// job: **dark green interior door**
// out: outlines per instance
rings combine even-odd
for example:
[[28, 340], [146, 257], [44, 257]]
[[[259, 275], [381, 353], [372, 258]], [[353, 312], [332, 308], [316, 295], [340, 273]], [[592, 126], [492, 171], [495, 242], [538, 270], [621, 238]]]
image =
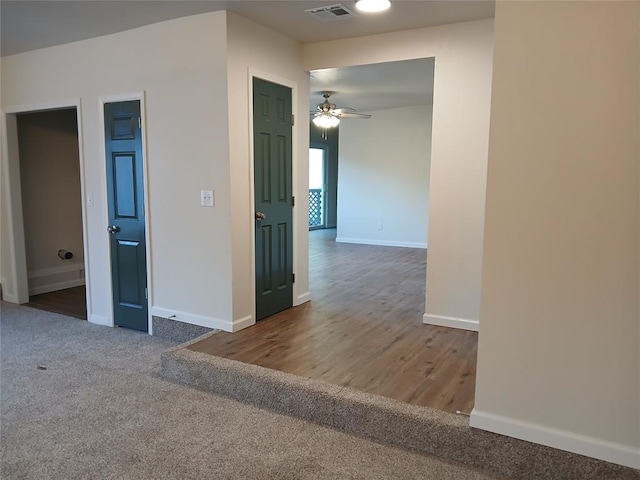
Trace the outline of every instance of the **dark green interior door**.
[[114, 314], [115, 325], [148, 332], [148, 312], [146, 282], [146, 259], [142, 144], [140, 120], [140, 101], [128, 101], [127, 102], [109, 103], [104, 105], [108, 203], [110, 244]]
[[293, 206], [292, 189], [292, 100], [291, 89], [256, 78], [253, 79], [253, 93], [255, 212], [256, 319], [259, 320], [293, 306], [292, 210]]

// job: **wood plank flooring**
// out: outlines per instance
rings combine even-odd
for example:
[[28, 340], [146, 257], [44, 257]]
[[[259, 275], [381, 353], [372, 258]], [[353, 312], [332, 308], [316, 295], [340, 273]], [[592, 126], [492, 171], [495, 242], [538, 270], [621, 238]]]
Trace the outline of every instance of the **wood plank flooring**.
[[85, 286], [80, 286], [43, 294], [30, 296], [27, 306], [38, 309], [70, 316], [87, 321], [86, 300], [86, 293]]
[[222, 332], [190, 346], [191, 350], [203, 352], [385, 396], [407, 403], [435, 408], [449, 412], [470, 412], [473, 406], [476, 367], [477, 333], [422, 324], [425, 291], [426, 251], [418, 249], [342, 244], [335, 243], [335, 230], [317, 230], [310, 232], [310, 288], [313, 301], [275, 315], [239, 332], [232, 334]]

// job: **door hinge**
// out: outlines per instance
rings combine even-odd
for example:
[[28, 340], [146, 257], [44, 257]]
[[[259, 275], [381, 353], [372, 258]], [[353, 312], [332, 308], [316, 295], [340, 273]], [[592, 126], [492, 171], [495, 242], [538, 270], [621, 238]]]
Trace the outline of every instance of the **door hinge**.
[[145, 287], [145, 299], [148, 299], [148, 289], [149, 288]]
[[295, 196], [292, 196], [292, 207], [295, 207]]
[[138, 126], [140, 130], [141, 128], [141, 117], [138, 117]]
[[295, 273], [292, 273], [292, 283], [295, 283]]
[[291, 125], [294, 126], [295, 124], [295, 116], [293, 113], [291, 116]]

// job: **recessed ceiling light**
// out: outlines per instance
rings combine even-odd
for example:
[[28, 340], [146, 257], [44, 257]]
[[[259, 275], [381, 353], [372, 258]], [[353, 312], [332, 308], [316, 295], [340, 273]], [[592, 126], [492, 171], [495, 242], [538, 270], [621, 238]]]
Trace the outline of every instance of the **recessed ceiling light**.
[[391, 4], [389, 0], [358, 0], [356, 3], [356, 8], [363, 12], [379, 12], [389, 9]]

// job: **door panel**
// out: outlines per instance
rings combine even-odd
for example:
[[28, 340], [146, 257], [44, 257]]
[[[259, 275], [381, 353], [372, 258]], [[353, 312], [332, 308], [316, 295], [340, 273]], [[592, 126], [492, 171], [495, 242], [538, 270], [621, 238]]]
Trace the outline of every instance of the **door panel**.
[[288, 224], [284, 223], [278, 224], [277, 239], [278, 252], [276, 269], [275, 270], [278, 275], [277, 289], [282, 290], [288, 288], [291, 277], [291, 274], [288, 267], [289, 255], [291, 248], [288, 241], [290, 236], [289, 231]]
[[260, 225], [260, 244], [259, 257], [262, 261], [260, 263], [260, 268], [256, 275], [263, 280], [256, 285], [262, 289], [257, 291], [263, 295], [271, 293], [272, 279], [272, 275], [273, 271], [272, 266], [272, 244], [271, 225]]
[[139, 247], [139, 242], [128, 241], [124, 240], [117, 240], [116, 243], [117, 248], [115, 254], [118, 258], [116, 263], [121, 267], [118, 270], [118, 280], [117, 284], [120, 304], [135, 308], [139, 308], [143, 301], [140, 297], [137, 286], [139, 281], [137, 254]]
[[135, 155], [129, 154], [115, 154], [113, 166], [114, 170], [115, 198], [115, 217], [119, 219], [124, 218], [136, 218], [137, 211], [136, 206], [135, 164]]
[[264, 214], [265, 218], [256, 218], [255, 234], [256, 278], [256, 318], [259, 320], [292, 306], [293, 302], [293, 290], [292, 213], [293, 204], [292, 191], [292, 120], [291, 89], [258, 79], [254, 79], [254, 164], [255, 212]]
[[107, 168], [107, 183], [112, 280], [114, 319], [116, 325], [148, 332], [148, 308], [146, 294], [146, 258], [142, 145], [140, 123], [140, 101], [106, 103], [104, 107], [105, 123], [105, 144]]

